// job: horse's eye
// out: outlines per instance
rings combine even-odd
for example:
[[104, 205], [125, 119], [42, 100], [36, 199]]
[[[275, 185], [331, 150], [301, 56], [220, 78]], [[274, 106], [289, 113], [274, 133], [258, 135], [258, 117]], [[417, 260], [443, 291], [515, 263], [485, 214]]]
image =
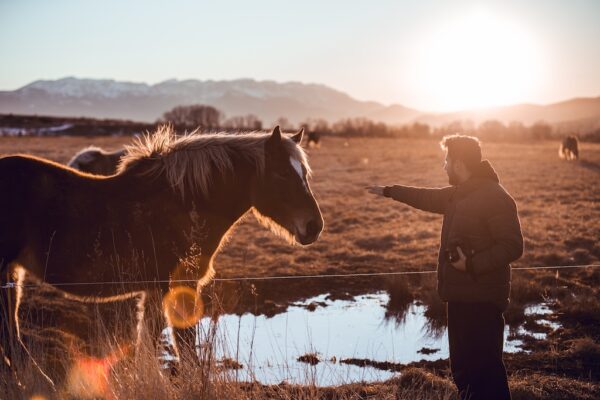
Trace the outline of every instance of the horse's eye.
[[277, 172], [274, 172], [273, 175], [275, 178], [276, 179], [285, 180], [290, 179], [290, 178], [292, 175], [290, 171], [285, 169]]
[[280, 173], [273, 173], [273, 176], [275, 180], [278, 180], [283, 181], [288, 179], [289, 175], [290, 174]]

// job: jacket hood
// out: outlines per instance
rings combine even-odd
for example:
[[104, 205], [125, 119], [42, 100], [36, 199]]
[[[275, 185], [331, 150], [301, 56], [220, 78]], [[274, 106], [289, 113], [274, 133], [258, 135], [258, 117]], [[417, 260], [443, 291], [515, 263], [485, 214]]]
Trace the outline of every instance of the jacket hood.
[[482, 160], [476, 170], [473, 172], [472, 177], [476, 178], [493, 180], [494, 182], [499, 183], [499, 178], [496, 172], [488, 160]]

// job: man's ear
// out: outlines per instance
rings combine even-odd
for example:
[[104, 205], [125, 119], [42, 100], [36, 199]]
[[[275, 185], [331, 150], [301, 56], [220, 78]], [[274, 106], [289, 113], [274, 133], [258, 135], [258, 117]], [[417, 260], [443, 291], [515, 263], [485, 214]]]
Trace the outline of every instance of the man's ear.
[[469, 171], [466, 165], [462, 160], [458, 159], [452, 161], [453, 168], [459, 173], [462, 175], [463, 175], [469, 172]]

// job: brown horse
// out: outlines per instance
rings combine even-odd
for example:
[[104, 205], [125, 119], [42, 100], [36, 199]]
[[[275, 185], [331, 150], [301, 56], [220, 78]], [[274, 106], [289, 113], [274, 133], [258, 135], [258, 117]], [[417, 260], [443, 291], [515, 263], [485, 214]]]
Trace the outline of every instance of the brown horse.
[[318, 238], [323, 227], [322, 216], [308, 183], [310, 171], [304, 151], [299, 146], [304, 131], [291, 137], [283, 136], [277, 126], [271, 134], [191, 134], [177, 138], [169, 127], [161, 127], [154, 134], [146, 136], [127, 146], [118, 174], [106, 177], [85, 174], [53, 162], [30, 156], [15, 155], [0, 158], [0, 211], [1, 329], [1, 344], [7, 358], [11, 349], [24, 350], [18, 336], [17, 310], [22, 292], [20, 284], [25, 274], [54, 285], [70, 296], [99, 301], [131, 295], [136, 292], [146, 291], [146, 311], [155, 310], [151, 336], [156, 342], [167, 322], [174, 326], [176, 351], [179, 356], [198, 360], [195, 346], [197, 317], [184, 326], [173, 324], [168, 312], [163, 312], [163, 297], [167, 298], [183, 285], [188, 292], [196, 293], [214, 274], [212, 261], [229, 230], [250, 209], [263, 224], [290, 241], [308, 245]]
[[81, 150], [69, 161], [67, 165], [78, 170], [98, 175], [114, 175], [117, 171], [119, 162], [121, 158], [125, 153], [124, 149], [111, 152], [107, 152], [101, 148], [94, 146], [90, 146]]
[[321, 136], [319, 132], [313, 131], [308, 131], [307, 147], [312, 147], [319, 148], [320, 146], [321, 141], [320, 143]]
[[561, 159], [572, 160], [577, 160], [579, 157], [579, 151], [578, 140], [576, 136], [566, 136], [563, 140], [559, 148], [559, 156]]

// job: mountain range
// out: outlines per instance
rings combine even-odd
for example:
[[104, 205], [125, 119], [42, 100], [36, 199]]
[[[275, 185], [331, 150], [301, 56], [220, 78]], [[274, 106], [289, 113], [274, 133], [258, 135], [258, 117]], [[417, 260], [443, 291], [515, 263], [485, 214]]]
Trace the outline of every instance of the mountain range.
[[595, 124], [600, 118], [600, 97], [578, 98], [546, 105], [523, 104], [479, 110], [470, 110], [448, 113], [430, 113], [396, 104], [386, 105], [372, 101], [360, 101], [344, 93], [321, 84], [308, 84], [297, 82], [258, 81], [251, 79], [242, 79], [226, 81], [200, 80], [169, 80], [152, 85], [103, 79], [83, 79], [68, 77], [56, 80], [39, 80], [13, 91], [0, 91], [0, 113], [31, 114], [61, 116], [81, 116], [97, 118], [112, 118], [154, 122], [165, 112], [178, 105], [200, 104], [211, 105], [222, 111], [226, 117], [253, 114], [258, 116], [267, 126], [283, 116], [293, 123], [298, 123], [308, 119], [324, 119], [332, 123], [344, 118], [362, 117], [391, 124], [403, 124], [417, 122], [440, 125], [459, 120], [478, 123], [491, 118], [504, 122], [519, 121], [527, 125], [541, 120], [552, 124], [585, 121]]

